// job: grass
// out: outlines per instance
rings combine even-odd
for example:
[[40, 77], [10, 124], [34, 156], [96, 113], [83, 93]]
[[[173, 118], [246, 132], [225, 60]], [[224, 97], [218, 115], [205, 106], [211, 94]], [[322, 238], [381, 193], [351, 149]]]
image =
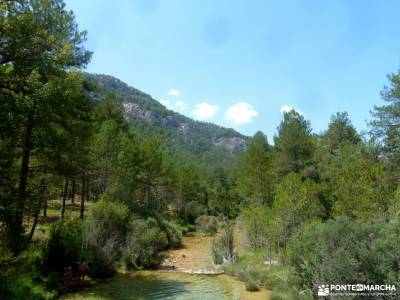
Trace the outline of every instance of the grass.
[[[46, 217], [43, 216], [43, 211], [41, 212], [37, 226], [33, 237], [34, 241], [42, 241], [47, 239], [48, 237], [50, 226], [53, 223], [60, 220], [60, 200], [49, 200], [46, 213]], [[75, 203], [73, 203], [69, 200], [66, 201], [66, 204], [64, 218], [67, 220], [72, 219], [76, 219], [80, 217], [80, 202], [79, 198], [75, 200]], [[91, 206], [92, 202], [85, 202], [85, 213], [88, 209]], [[32, 220], [27, 220], [26, 225], [27, 229], [31, 227], [32, 223]]]
[[257, 251], [252, 251], [242, 252], [237, 261], [231, 264], [225, 264], [223, 267], [226, 272], [233, 275], [246, 282], [250, 280], [259, 285], [271, 290], [287, 287], [290, 277], [291, 270], [287, 267], [281, 266], [268, 266], [264, 264], [267, 258], [265, 252], [259, 250]]
[[234, 276], [245, 282], [246, 288], [248, 291], [256, 290], [260, 287], [264, 287], [272, 291], [271, 299], [313, 299], [305, 295], [300, 295], [300, 292], [295, 288], [293, 271], [290, 267], [281, 265], [274, 265], [270, 266], [263, 263], [268, 259], [265, 251], [246, 251], [242, 250], [241, 254], [236, 262], [222, 265], [225, 272]]

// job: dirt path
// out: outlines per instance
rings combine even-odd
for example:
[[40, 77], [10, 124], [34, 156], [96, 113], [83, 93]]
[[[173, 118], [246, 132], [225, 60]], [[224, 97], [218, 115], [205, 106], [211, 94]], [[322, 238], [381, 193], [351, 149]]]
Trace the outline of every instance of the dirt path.
[[169, 251], [167, 257], [164, 261], [161, 266], [162, 269], [168, 269], [190, 273], [202, 271], [217, 272], [217, 270], [214, 266], [212, 260], [210, 250], [213, 237], [203, 236], [199, 233], [195, 232], [184, 237], [183, 240], [184, 248]]

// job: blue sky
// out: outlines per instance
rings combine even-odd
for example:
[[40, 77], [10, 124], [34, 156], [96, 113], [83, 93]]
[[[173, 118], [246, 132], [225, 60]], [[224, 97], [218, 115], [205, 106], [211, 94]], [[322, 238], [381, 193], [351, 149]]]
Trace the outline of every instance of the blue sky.
[[347, 111], [358, 130], [367, 129], [366, 122], [374, 105], [382, 105], [379, 92], [387, 82], [386, 74], [398, 71], [400, 64], [400, 1], [336, 0], [316, 1], [218, 0], [99, 0], [94, 1], [66, 0], [67, 7], [74, 11], [80, 28], [88, 31], [87, 48], [95, 52], [87, 71], [112, 75], [149, 94], [169, 107], [190, 117], [204, 120], [235, 129], [249, 136], [260, 130], [267, 134], [270, 142], [282, 117], [282, 108], [294, 108], [301, 111], [311, 122], [315, 133], [325, 129], [332, 114], [338, 111]]

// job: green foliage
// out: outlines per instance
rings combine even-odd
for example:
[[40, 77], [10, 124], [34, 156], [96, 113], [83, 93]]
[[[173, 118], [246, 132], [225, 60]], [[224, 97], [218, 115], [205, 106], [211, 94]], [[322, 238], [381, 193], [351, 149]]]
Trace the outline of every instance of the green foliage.
[[[66, 10], [63, 0], [22, 0], [2, 2], [0, 6], [0, 22], [2, 46], [0, 48], [0, 71], [1, 93], [0, 110], [5, 118], [0, 118], [0, 128], [5, 128], [1, 136], [2, 143], [11, 137], [15, 142], [12, 153], [17, 153], [20, 161], [18, 166], [20, 177], [14, 183], [18, 188], [15, 203], [12, 207], [11, 218], [5, 218], [9, 246], [16, 252], [22, 250], [23, 236], [23, 216], [28, 200], [37, 200], [27, 197], [33, 193], [38, 193], [42, 189], [30, 190], [30, 180], [33, 175], [29, 169], [33, 159], [39, 160], [46, 156], [47, 162], [57, 171], [71, 172], [60, 166], [66, 164], [65, 159], [74, 139], [85, 133], [82, 129], [85, 125], [88, 110], [90, 106], [88, 99], [82, 95], [83, 78], [77, 70], [88, 63], [91, 54], [83, 46], [87, 33], [79, 31], [72, 12]], [[43, 155], [50, 151], [51, 156]], [[33, 172], [37, 177], [38, 173]]]
[[198, 217], [195, 222], [197, 230], [205, 235], [209, 235], [211, 236], [216, 234], [218, 230], [218, 219], [214, 216], [210, 216], [205, 215]]
[[45, 257], [47, 269], [59, 272], [62, 272], [66, 266], [70, 266], [74, 263], [81, 261], [85, 256], [83, 241], [83, 233], [81, 221], [60, 221], [53, 224], [50, 229], [50, 233], [45, 252]]
[[235, 175], [237, 184], [236, 189], [240, 196], [244, 199], [245, 203], [253, 205], [271, 205], [272, 201], [275, 181], [275, 172], [272, 165], [273, 156], [272, 155], [272, 148], [268, 143], [266, 136], [260, 132], [257, 132], [250, 142], [246, 150], [241, 155], [236, 166]]
[[249, 249], [255, 250], [269, 247], [271, 244], [271, 237], [270, 233], [271, 227], [268, 216], [267, 211], [262, 207], [254, 207], [245, 209], [241, 212], [239, 226], [240, 224], [241, 234], [244, 243]]
[[333, 154], [338, 150], [343, 143], [352, 144], [357, 144], [361, 142], [361, 138], [352, 124], [347, 113], [345, 112], [338, 113], [334, 114], [336, 115], [331, 116], [331, 120], [326, 131], [323, 135], [323, 142], [321, 147], [324, 151], [328, 151], [328, 153]]
[[284, 118], [278, 128], [278, 135], [274, 137], [276, 156], [275, 164], [279, 174], [284, 176], [291, 172], [299, 173], [311, 164], [311, 160], [314, 149], [314, 146], [311, 135], [311, 127], [310, 122], [304, 119], [304, 116], [294, 110], [289, 111], [291, 112], [284, 113]]
[[329, 221], [325, 223], [316, 222], [307, 225], [300, 230], [291, 238], [288, 248], [288, 262], [293, 266], [301, 281], [302, 286], [315, 293], [315, 285], [331, 282], [344, 283], [350, 284], [360, 282], [367, 284], [375, 284], [380, 281], [389, 284], [399, 284], [398, 272], [400, 268], [396, 262], [399, 258], [398, 252], [391, 252], [398, 247], [399, 235], [398, 223], [391, 224], [387, 223], [367, 224], [353, 221], [347, 218], [339, 218], [334, 221]]
[[314, 299], [312, 295], [309, 293], [305, 293], [304, 291], [300, 291], [294, 287], [288, 287], [287, 289], [279, 291], [273, 291], [269, 299], [272, 300], [309, 300]]
[[233, 178], [229, 174], [230, 170], [227, 170], [220, 167], [215, 167], [217, 168], [212, 169], [208, 176], [207, 189], [207, 204], [210, 214], [217, 215], [221, 214], [230, 218], [235, 218], [238, 214], [239, 206], [240, 204], [239, 197], [235, 196], [234, 186], [234, 182]]
[[380, 230], [376, 238], [371, 245], [371, 251], [374, 258], [375, 267], [374, 271], [375, 275], [374, 282], [383, 282], [399, 286], [400, 282], [399, 273], [400, 275], [400, 255], [398, 249], [400, 249], [400, 222], [398, 218], [389, 223], [384, 223], [380, 228]]
[[172, 222], [171, 222], [164, 220], [160, 220], [158, 223], [160, 228], [165, 234], [167, 238], [168, 242], [168, 246], [166, 246], [170, 249], [176, 249], [182, 247], [182, 231], [180, 227]]
[[276, 197], [271, 212], [271, 222], [274, 238], [277, 244], [278, 248], [282, 245], [285, 246], [286, 242], [292, 233], [293, 234], [303, 222], [323, 215], [323, 208], [317, 196], [318, 188], [314, 182], [310, 180], [302, 181], [299, 175], [290, 172], [283, 180], [278, 187], [276, 193]]
[[[54, 286], [50, 286], [42, 274], [43, 264], [46, 260], [42, 248], [30, 247], [16, 257], [10, 254], [3, 254], [0, 258], [0, 299], [15, 299], [19, 300], [28, 299], [55, 299], [58, 294]], [[59, 276], [57, 276], [57, 287], [59, 284]]]
[[246, 291], [250, 291], [252, 292], [259, 291], [259, 287], [258, 286], [253, 279], [248, 279], [245, 283], [245, 287]]
[[197, 219], [198, 218], [206, 213], [206, 206], [196, 201], [191, 201], [186, 204], [185, 203], [184, 212], [184, 219], [193, 224]]
[[331, 188], [330, 193], [333, 215], [346, 215], [366, 220], [371, 220], [387, 216], [390, 194], [385, 177], [384, 166], [365, 145], [359, 144], [355, 145], [347, 144], [342, 144], [337, 153], [331, 160], [329, 164], [324, 171], [323, 176], [329, 183]]
[[117, 231], [122, 233], [125, 232], [129, 223], [130, 215], [129, 209], [122, 203], [114, 202], [106, 197], [103, 197], [102, 199], [91, 206], [87, 220], [87, 224], [90, 226], [96, 226], [101, 227], [106, 234], [108, 234], [113, 231]]
[[153, 268], [159, 265], [164, 257], [162, 251], [166, 249], [168, 245], [168, 241], [167, 236], [159, 227], [156, 220], [150, 217], [147, 221], [140, 220], [136, 220], [131, 223], [127, 237], [126, 247], [124, 251], [124, 261], [127, 267], [135, 269], [146, 268]]
[[234, 262], [237, 256], [234, 250], [234, 242], [233, 225], [228, 222], [223, 225], [223, 232], [215, 237], [212, 242], [211, 253], [214, 264], [221, 264], [225, 262]]
[[[130, 87], [125, 83], [111, 76], [98, 74], [85, 74], [87, 79], [98, 87], [96, 98], [102, 98], [110, 93], [114, 94], [120, 102], [129, 105], [133, 105], [135, 108], [133, 112], [128, 112], [127, 115], [130, 124], [144, 137], [153, 137], [159, 141], [164, 149], [177, 161], [181, 163], [193, 161], [198, 161], [202, 164], [207, 165], [212, 165], [225, 166], [232, 163], [233, 158], [229, 150], [214, 144], [223, 143], [224, 139], [236, 138], [241, 140], [246, 141], [247, 137], [240, 134], [233, 129], [225, 128], [209, 123], [195, 121], [173, 111], [167, 109], [161, 104], [150, 96], [134, 88]], [[234, 148], [233, 153], [237, 154], [238, 150]]]
[[393, 194], [389, 203], [389, 208], [388, 210], [390, 219], [397, 220], [400, 218], [400, 185]]
[[[320, 135], [312, 135], [310, 122], [295, 110], [285, 113], [272, 147], [260, 131], [251, 140], [233, 130], [195, 121], [167, 109], [154, 99], [110, 76], [83, 74], [78, 71], [88, 63], [91, 55], [84, 47], [86, 32], [79, 31], [72, 12], [67, 11], [63, 0], [0, 1], [0, 225], [0, 298], [17, 299], [23, 298], [40, 299], [56, 296], [47, 289], [60, 289], [63, 267], [87, 258], [90, 272], [93, 277], [105, 277], [113, 274], [121, 257], [129, 268], [153, 268], [160, 264], [165, 249], [181, 247], [182, 233], [193, 229], [193, 222], [204, 234], [215, 234], [218, 230], [218, 219], [209, 215], [223, 215], [221, 219], [234, 218], [240, 213], [240, 224], [246, 246], [253, 251], [238, 259], [233, 247], [233, 228], [228, 224], [212, 243], [212, 255], [215, 263], [228, 262], [225, 268], [246, 282], [246, 289], [253, 290], [260, 286], [288, 291], [275, 293], [272, 298], [302, 299], [297, 290], [298, 284], [313, 293], [315, 283], [338, 282], [392, 283], [399, 286], [399, 271], [400, 127], [400, 74], [389, 75], [389, 85], [381, 94], [387, 105], [374, 107], [370, 141], [362, 140], [346, 113], [338, 113], [332, 117], [327, 130]], [[63, 193], [64, 204], [68, 195], [75, 196], [79, 187], [82, 199], [95, 200], [85, 220], [57, 222], [51, 226], [49, 238], [43, 245], [32, 242], [40, 213], [48, 199], [54, 199]], [[264, 266], [268, 251], [270, 261], [275, 250], [280, 261], [290, 266]], [[180, 228], [165, 219], [184, 223]], [[299, 278], [290, 276], [292, 266]], [[294, 289], [288, 289], [290, 280], [294, 280]], [[139, 217], [132, 222], [132, 211]]]
[[289, 290], [293, 284], [294, 278], [292, 278], [293, 271], [291, 267], [287, 266], [268, 266], [264, 264], [268, 259], [265, 252], [261, 249], [253, 251], [247, 251], [243, 253], [232, 263], [227, 263], [223, 265], [223, 270], [245, 282], [252, 282], [261, 287], [276, 291], [285, 290]]
[[400, 119], [400, 73], [395, 74], [391, 74], [388, 76], [389, 86], [386, 86], [381, 93], [381, 96], [386, 103], [386, 105], [379, 106], [375, 106], [372, 113], [373, 121], [370, 123], [371, 127], [371, 132], [383, 155], [387, 158], [386, 163], [387, 169], [393, 183], [398, 183], [400, 178], [400, 125], [399, 127]]
[[181, 235], [186, 235], [187, 233], [192, 232], [196, 230], [196, 226], [192, 224], [188, 223], [184, 223], [186, 222], [179, 224], [178, 227], [180, 231], [183, 234]]
[[115, 272], [115, 264], [121, 254], [121, 250], [125, 241], [125, 235], [129, 225], [130, 215], [128, 208], [122, 204], [103, 199], [97, 203], [93, 204], [89, 212], [89, 216], [85, 221], [85, 240], [87, 249], [90, 275], [94, 277], [107, 277], [111, 275]]

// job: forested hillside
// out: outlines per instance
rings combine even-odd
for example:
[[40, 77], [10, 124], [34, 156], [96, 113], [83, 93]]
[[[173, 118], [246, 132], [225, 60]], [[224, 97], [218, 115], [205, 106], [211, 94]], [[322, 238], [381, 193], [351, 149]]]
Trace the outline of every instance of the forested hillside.
[[[272, 290], [271, 299], [317, 299], [317, 286], [324, 284], [355, 284], [400, 286], [400, 73], [388, 76], [389, 85], [382, 90], [383, 103], [373, 108], [367, 134], [360, 135], [345, 112], [334, 113], [324, 132], [315, 132], [306, 116], [293, 109], [284, 113], [271, 144], [261, 131], [248, 138], [230, 129], [195, 121], [167, 109], [149, 96], [110, 76], [89, 74], [83, 72], [93, 54], [85, 48], [86, 32], [80, 30], [73, 13], [66, 9], [63, 0], [0, 1], [0, 299], [55, 299], [64, 293], [80, 289], [87, 284], [101, 284], [95, 279], [110, 277], [117, 273], [160, 268], [170, 250], [182, 247], [182, 237], [192, 230], [206, 236], [215, 236], [210, 250], [217, 273], [226, 272], [244, 281], [249, 292], [262, 288]], [[398, 292], [386, 291], [376, 299], [398, 299]]]
[[124, 114], [130, 125], [145, 137], [150, 136], [156, 137], [161, 143], [164, 149], [176, 159], [181, 161], [190, 160], [195, 160], [201, 163], [226, 167], [230, 165], [235, 156], [245, 149], [249, 138], [231, 129], [225, 128], [209, 123], [195, 121], [176, 112], [166, 109], [162, 104], [155, 100], [149, 95], [129, 86], [123, 82], [111, 76], [85, 73], [85, 78], [96, 87], [90, 94], [93, 99], [101, 100], [105, 95], [112, 94], [123, 106]]

